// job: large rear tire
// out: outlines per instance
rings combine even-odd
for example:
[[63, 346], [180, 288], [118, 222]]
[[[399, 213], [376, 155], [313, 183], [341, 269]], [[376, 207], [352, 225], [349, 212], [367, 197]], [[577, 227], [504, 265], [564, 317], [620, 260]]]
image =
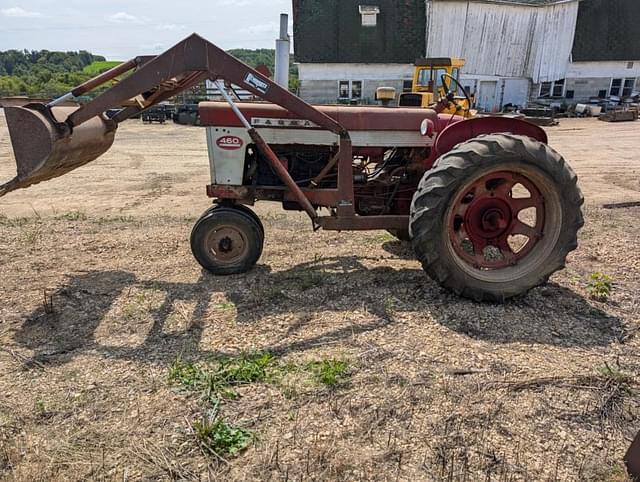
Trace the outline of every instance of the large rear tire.
[[203, 268], [215, 275], [228, 275], [244, 273], [253, 268], [262, 254], [264, 242], [264, 230], [256, 216], [247, 208], [227, 207], [219, 206], [205, 212], [195, 225], [191, 235], [191, 247], [193, 255]]
[[581, 209], [584, 199], [577, 185], [577, 176], [560, 155], [548, 146], [528, 137], [506, 134], [491, 134], [467, 141], [441, 157], [422, 180], [412, 202], [410, 228], [413, 248], [425, 271], [440, 284], [458, 294], [475, 300], [500, 302], [523, 293], [547, 281], [552, 274], [565, 266], [567, 254], [577, 248], [577, 233], [584, 223]]

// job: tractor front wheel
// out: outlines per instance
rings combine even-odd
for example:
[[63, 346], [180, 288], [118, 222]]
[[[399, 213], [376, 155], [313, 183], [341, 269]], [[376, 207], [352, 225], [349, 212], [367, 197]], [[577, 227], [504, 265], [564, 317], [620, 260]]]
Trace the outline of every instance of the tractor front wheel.
[[413, 247], [426, 272], [440, 284], [460, 295], [480, 301], [502, 301], [525, 292], [547, 281], [551, 274], [564, 267], [568, 253], [577, 248], [577, 234], [583, 223], [581, 208], [584, 201], [575, 174], [560, 155], [548, 146], [528, 137], [506, 134], [491, 134], [465, 142], [441, 157], [421, 181], [412, 203], [410, 227]]
[[205, 212], [195, 225], [191, 235], [191, 248], [194, 256], [203, 268], [215, 275], [230, 275], [248, 272], [256, 264], [262, 253], [264, 241], [264, 229], [254, 213], [247, 208], [219, 206]]

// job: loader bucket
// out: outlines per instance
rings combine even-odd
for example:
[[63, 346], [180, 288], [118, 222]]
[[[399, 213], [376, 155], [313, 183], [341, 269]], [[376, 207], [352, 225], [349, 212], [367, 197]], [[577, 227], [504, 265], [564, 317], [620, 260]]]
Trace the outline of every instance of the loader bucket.
[[114, 140], [117, 124], [101, 117], [95, 117], [72, 129], [64, 122], [78, 107], [47, 107], [43, 104], [30, 104], [23, 107], [8, 107], [4, 109], [8, 128], [17, 166], [17, 177], [0, 187], [0, 196], [19, 188], [25, 188], [34, 184], [61, 176], [96, 159], [110, 148]]

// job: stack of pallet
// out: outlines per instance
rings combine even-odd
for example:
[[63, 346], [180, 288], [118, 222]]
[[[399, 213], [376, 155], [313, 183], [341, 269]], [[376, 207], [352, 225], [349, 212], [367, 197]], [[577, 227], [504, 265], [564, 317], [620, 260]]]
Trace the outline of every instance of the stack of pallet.
[[634, 121], [638, 120], [639, 116], [639, 109], [636, 105], [631, 107], [623, 107], [611, 109], [604, 113], [599, 116], [599, 120], [610, 122], [615, 122]]

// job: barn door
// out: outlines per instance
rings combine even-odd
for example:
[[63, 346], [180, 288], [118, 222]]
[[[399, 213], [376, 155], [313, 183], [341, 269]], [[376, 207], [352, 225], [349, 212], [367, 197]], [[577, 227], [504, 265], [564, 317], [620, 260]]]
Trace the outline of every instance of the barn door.
[[497, 81], [479, 81], [479, 89], [478, 97], [477, 106], [481, 111], [488, 112], [495, 112], [498, 110], [497, 101]]
[[505, 79], [504, 84], [504, 89], [502, 105], [510, 104], [521, 107], [525, 107], [527, 103], [529, 94], [529, 79]]

